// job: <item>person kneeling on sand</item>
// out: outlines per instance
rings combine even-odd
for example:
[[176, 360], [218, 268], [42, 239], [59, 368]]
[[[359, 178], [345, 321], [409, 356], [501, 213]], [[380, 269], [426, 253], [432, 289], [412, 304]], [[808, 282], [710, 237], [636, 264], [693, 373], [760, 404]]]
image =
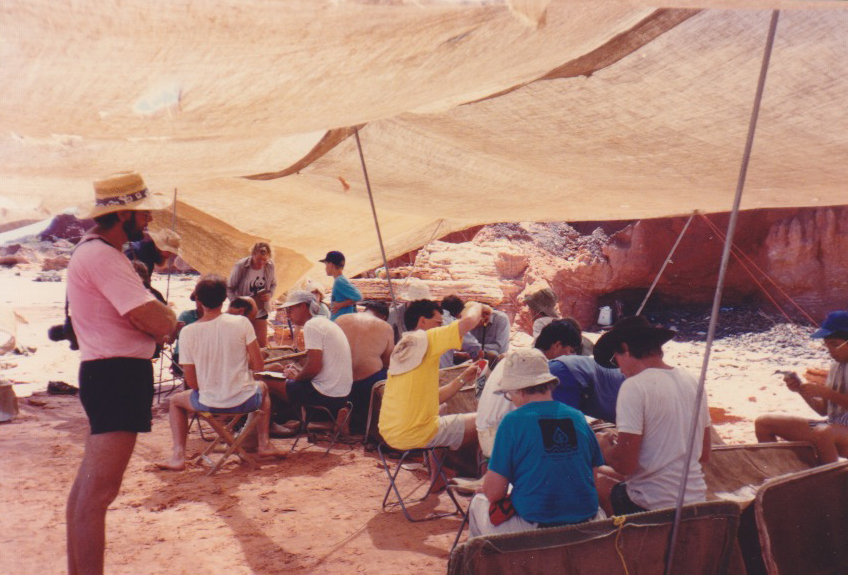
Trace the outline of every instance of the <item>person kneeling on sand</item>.
[[830, 367], [825, 386], [812, 383], [802, 383], [798, 375], [791, 371], [784, 376], [784, 380], [791, 391], [798, 393], [807, 404], [820, 415], [827, 416], [826, 420], [809, 420], [803, 417], [772, 414], [761, 416], [755, 422], [756, 438], [761, 442], [774, 442], [778, 437], [791, 441], [810, 441], [815, 447], [821, 464], [836, 462], [839, 456], [848, 458], [848, 311], [834, 311], [827, 316], [820, 329], [812, 334], [812, 338], [823, 338], [824, 345], [834, 361]]
[[598, 441], [580, 411], [552, 399], [552, 390], [559, 382], [550, 372], [545, 356], [537, 349], [518, 349], [508, 353], [502, 362], [503, 372], [496, 393], [505, 394], [518, 408], [505, 415], [498, 428], [482, 491], [473, 498], [469, 510], [470, 536], [507, 533], [579, 523], [605, 517], [599, 506], [595, 482], [596, 469], [604, 463]]
[[169, 418], [173, 441], [173, 452], [170, 460], [157, 464], [160, 469], [179, 470], [185, 469], [185, 454], [188, 426], [188, 412], [232, 413], [244, 413], [262, 410], [258, 426], [258, 456], [264, 457], [281, 455], [269, 441], [270, 397], [266, 384], [254, 381], [251, 371], [262, 370], [263, 360], [253, 327], [245, 317], [222, 313], [222, 306], [228, 293], [224, 278], [212, 275], [201, 278], [195, 290], [195, 296], [203, 309], [202, 318], [184, 328], [180, 334], [181, 348], [181, 363], [187, 386], [192, 389], [174, 395], [170, 401]]

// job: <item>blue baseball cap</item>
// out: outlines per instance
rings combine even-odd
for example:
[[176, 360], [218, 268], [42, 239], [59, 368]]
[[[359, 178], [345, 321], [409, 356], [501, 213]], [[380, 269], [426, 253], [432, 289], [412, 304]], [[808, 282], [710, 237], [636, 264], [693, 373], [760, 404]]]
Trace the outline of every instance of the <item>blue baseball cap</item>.
[[829, 313], [819, 329], [812, 334], [811, 338], [825, 338], [829, 337], [836, 332], [848, 332], [848, 311], [836, 311]]

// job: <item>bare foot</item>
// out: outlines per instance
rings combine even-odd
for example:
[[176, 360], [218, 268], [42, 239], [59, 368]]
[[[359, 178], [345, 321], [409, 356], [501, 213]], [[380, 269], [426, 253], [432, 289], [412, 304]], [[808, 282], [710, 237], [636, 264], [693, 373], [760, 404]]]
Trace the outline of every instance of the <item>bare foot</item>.
[[162, 470], [175, 471], [183, 471], [186, 467], [184, 459], [173, 459], [165, 462], [157, 462], [153, 465], [158, 469]]
[[262, 448], [255, 453], [256, 457], [263, 458], [271, 458], [284, 459], [286, 456], [286, 454], [278, 450], [273, 446], [269, 445], [268, 447]]
[[[348, 415], [351, 409], [344, 407], [338, 411], [336, 419], [335, 429], [338, 430], [340, 429], [340, 435], [345, 436], [350, 436], [349, 427], [349, 419]], [[342, 427], [343, 422], [344, 426]]]

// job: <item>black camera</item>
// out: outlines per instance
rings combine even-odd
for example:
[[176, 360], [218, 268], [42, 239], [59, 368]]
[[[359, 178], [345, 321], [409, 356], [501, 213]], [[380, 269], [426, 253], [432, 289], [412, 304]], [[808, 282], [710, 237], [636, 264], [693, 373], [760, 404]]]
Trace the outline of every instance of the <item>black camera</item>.
[[48, 332], [48, 336], [51, 341], [60, 342], [58, 341], [68, 340], [70, 345], [70, 350], [78, 350], [79, 348], [78, 341], [70, 317], [66, 316], [65, 322], [63, 324], [55, 325], [49, 328]]

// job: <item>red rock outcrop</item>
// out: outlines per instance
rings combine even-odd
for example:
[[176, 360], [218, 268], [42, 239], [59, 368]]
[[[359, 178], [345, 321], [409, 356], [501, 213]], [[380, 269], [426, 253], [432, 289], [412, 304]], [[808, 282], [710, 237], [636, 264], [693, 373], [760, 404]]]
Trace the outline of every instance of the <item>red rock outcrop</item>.
[[[508, 312], [521, 329], [529, 332], [530, 320], [521, 302], [523, 294], [547, 283], [559, 296], [561, 310], [587, 325], [595, 323], [600, 305], [618, 304], [624, 314], [635, 312], [689, 218], [681, 217], [624, 222], [564, 223], [529, 223], [495, 224], [483, 227], [469, 243], [433, 242], [416, 253], [413, 265], [392, 268], [392, 275], [401, 280], [409, 275], [426, 280], [436, 298], [452, 293], [487, 301]], [[795, 320], [809, 316], [818, 323], [829, 310], [848, 308], [848, 206], [742, 211], [734, 237], [735, 250], [728, 269], [722, 303], [758, 303], [776, 314], [775, 304]], [[711, 303], [714, 293], [729, 214], [695, 215], [648, 303], [648, 308], [674, 303]], [[367, 290], [377, 297], [386, 289], [369, 285]]]

